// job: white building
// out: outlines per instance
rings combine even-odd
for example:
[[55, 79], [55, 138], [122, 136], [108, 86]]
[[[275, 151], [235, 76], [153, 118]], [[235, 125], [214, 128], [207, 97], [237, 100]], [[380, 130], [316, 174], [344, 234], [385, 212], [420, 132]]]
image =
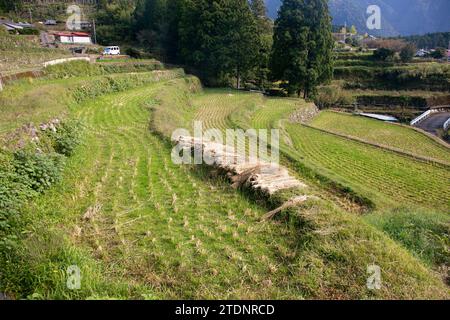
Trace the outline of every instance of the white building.
[[92, 44], [91, 36], [87, 33], [81, 32], [60, 32], [54, 34], [56, 41], [62, 44]]
[[421, 49], [417, 51], [415, 56], [418, 57], [424, 57], [430, 54], [430, 51], [423, 49]]

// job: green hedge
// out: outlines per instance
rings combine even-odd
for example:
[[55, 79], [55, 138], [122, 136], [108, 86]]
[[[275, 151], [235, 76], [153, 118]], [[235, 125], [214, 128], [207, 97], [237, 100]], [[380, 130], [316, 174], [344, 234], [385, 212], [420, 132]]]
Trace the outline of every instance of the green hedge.
[[127, 74], [126, 76], [118, 74], [116, 75], [109, 75], [94, 81], [87, 80], [80, 83], [72, 90], [72, 94], [76, 102], [79, 103], [85, 100], [94, 98], [109, 93], [123, 91], [143, 85], [155, 82], [161, 80], [170, 80], [184, 75], [183, 69], [178, 69], [174, 70], [136, 74]]
[[157, 70], [161, 70], [165, 67], [162, 63], [156, 60], [152, 61], [137, 61], [133, 61], [120, 63], [98, 63], [92, 64], [86, 61], [75, 61], [49, 66], [44, 71], [44, 77], [51, 79], [59, 79], [75, 77], [80, 77], [104, 75], [122, 73], [147, 72]]
[[351, 67], [337, 67], [334, 71], [334, 75], [335, 79], [346, 80], [345, 88], [350, 89], [399, 89], [444, 91], [450, 91], [450, 68], [446, 67], [436, 68], [403, 68], [399, 67], [391, 68], [373, 68], [365, 66], [353, 66]]

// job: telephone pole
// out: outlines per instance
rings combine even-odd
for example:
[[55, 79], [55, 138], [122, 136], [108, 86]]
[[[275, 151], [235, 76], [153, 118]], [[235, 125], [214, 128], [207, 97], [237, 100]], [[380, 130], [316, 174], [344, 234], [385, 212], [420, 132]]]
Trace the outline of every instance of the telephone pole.
[[96, 28], [95, 19], [93, 19], [93, 26], [94, 40], [94, 44], [98, 44], [97, 43]]

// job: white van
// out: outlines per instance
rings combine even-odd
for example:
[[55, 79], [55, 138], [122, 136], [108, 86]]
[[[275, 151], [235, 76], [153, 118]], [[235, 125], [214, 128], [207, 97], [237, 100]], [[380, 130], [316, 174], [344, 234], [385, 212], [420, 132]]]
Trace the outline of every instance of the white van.
[[120, 55], [121, 53], [120, 51], [120, 47], [116, 46], [109, 46], [111, 47], [106, 47], [103, 52], [103, 55]]

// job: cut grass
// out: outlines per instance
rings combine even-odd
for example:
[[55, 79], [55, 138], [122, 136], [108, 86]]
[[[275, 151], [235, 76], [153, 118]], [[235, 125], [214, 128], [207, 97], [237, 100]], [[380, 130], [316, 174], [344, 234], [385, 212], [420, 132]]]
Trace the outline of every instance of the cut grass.
[[359, 116], [340, 113], [327, 111], [322, 111], [311, 123], [312, 126], [335, 133], [365, 140], [369, 142], [394, 148], [428, 158], [432, 158], [448, 162], [450, 161], [450, 149], [440, 144], [423, 134], [407, 127], [366, 118]]
[[[107, 278], [118, 279], [126, 283], [145, 283], [153, 288], [152, 295], [171, 298], [303, 298], [303, 291], [296, 287], [286, 289], [284, 282], [290, 271], [277, 259], [278, 251], [288, 252], [293, 240], [289, 235], [295, 231], [282, 224], [257, 224], [258, 219], [265, 211], [231, 189], [227, 183], [210, 181], [200, 172], [191, 172], [189, 168], [175, 166], [170, 159], [170, 146], [162, 142], [148, 131], [149, 110], [141, 104], [156, 94], [160, 87], [148, 88], [112, 95], [84, 105], [79, 112], [81, 117], [91, 128], [85, 144], [70, 161], [64, 184], [58, 186], [29, 207], [25, 214], [42, 222], [34, 222], [33, 229], [42, 231], [50, 222], [54, 229], [63, 229], [66, 234], [72, 234], [76, 224], [83, 230], [80, 237], [74, 236], [71, 240], [79, 246], [89, 251], [106, 265], [114, 260], [114, 266], [105, 270]], [[45, 297], [56, 298], [65, 297], [62, 290], [50, 295], [44, 283], [33, 283], [34, 291]], [[101, 209], [92, 221], [84, 221], [83, 216], [87, 209], [100, 203]], [[67, 262], [63, 259], [54, 267], [59, 270], [65, 270]], [[95, 294], [117, 297], [113, 293], [105, 289]], [[45, 253], [38, 258], [38, 263], [45, 263], [45, 259], [51, 258]]]

